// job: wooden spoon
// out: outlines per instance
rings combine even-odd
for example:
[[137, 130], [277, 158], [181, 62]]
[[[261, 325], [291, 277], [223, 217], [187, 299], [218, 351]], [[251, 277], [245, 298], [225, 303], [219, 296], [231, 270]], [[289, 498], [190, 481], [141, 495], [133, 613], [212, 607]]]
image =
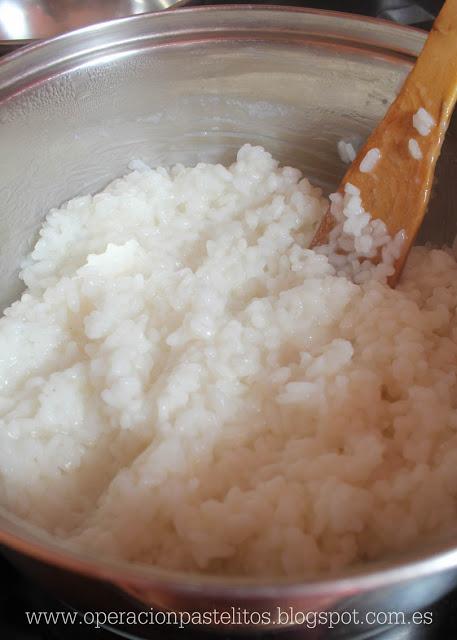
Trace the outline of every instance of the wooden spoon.
[[[395, 264], [395, 274], [389, 278], [389, 285], [395, 286], [425, 213], [430, 194], [436, 163], [457, 97], [457, 0], [447, 0], [436, 20], [421, 53], [400, 92], [383, 119], [369, 137], [345, 175], [338, 190], [343, 193], [346, 182], [360, 188], [363, 206], [373, 217], [383, 220], [392, 237], [403, 228], [406, 235], [401, 255]], [[413, 117], [420, 108], [426, 109], [436, 123], [427, 135], [420, 135], [413, 125]], [[313, 239], [311, 247], [327, 243], [329, 233], [336, 222], [329, 211], [324, 217]], [[380, 156], [371, 172], [362, 172], [359, 167], [371, 149], [379, 149]], [[415, 159], [410, 150], [411, 144], [415, 150], [420, 149], [421, 159]], [[378, 156], [375, 151], [371, 155]]]

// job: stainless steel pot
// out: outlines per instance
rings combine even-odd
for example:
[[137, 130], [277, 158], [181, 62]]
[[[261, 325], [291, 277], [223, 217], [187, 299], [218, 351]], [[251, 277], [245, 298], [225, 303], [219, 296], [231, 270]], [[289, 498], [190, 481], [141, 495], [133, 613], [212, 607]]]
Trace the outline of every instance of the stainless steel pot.
[[[300, 167], [326, 187], [334, 186], [344, 170], [335, 149], [339, 137], [357, 135], [364, 137], [380, 119], [423, 44], [424, 33], [354, 16], [293, 9], [235, 6], [153, 14], [96, 25], [17, 52], [0, 63], [0, 73], [1, 303], [9, 303], [18, 293], [18, 263], [31, 246], [47, 209], [77, 194], [96, 190], [124, 171], [127, 163], [134, 156], [154, 165], [179, 161], [213, 160], [231, 161], [238, 146], [247, 141], [264, 145], [282, 161]], [[186, 575], [85, 556], [69, 550], [4, 513], [0, 516], [0, 539], [19, 566], [78, 607], [94, 609], [151, 606], [183, 610], [228, 609], [232, 606], [275, 613], [277, 606], [306, 610], [411, 610], [426, 606], [457, 582], [457, 548], [452, 540], [443, 540], [431, 548], [356, 569], [350, 573], [316, 582], [260, 581]], [[423, 234], [436, 241], [452, 240], [456, 229], [451, 197], [457, 178], [457, 143], [453, 124], [439, 166], [438, 187]], [[366, 627], [344, 627], [350, 638], [367, 631]]]

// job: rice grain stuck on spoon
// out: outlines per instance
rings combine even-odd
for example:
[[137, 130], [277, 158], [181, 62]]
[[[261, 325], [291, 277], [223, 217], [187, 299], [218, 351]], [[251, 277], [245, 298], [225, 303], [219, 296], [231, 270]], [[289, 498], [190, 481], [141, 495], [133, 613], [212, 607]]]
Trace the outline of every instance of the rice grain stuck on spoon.
[[[447, 0], [435, 22], [422, 51], [396, 98], [381, 121], [360, 150], [341, 182], [339, 192], [343, 193], [345, 185], [349, 183], [360, 189], [363, 206], [374, 218], [383, 220], [392, 238], [403, 229], [405, 237], [400, 256], [395, 263], [395, 272], [389, 279], [389, 285], [395, 286], [425, 213], [431, 190], [435, 167], [457, 97], [457, 0]], [[327, 243], [329, 234], [335, 224], [332, 213], [328, 211], [317, 230], [311, 246], [315, 247]]]

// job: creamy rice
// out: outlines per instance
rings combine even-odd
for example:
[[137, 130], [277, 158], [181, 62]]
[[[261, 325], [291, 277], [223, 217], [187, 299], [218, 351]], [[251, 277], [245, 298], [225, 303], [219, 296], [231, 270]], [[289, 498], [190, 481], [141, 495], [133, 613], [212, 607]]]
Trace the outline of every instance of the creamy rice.
[[[1, 501], [8, 509], [85, 551], [173, 568], [223, 574], [309, 576], [404, 550], [455, 527], [457, 482], [457, 264], [450, 250], [414, 248], [397, 289], [385, 286], [385, 270], [355, 284], [335, 261], [337, 249], [319, 253], [306, 249], [329, 202], [294, 168], [281, 168], [262, 148], [244, 146], [231, 168], [209, 165], [152, 170], [141, 164], [98, 195], [78, 198], [48, 215], [39, 240], [20, 274], [28, 289], [0, 322], [0, 441]], [[352, 217], [366, 214], [353, 189], [332, 204], [343, 225], [348, 219], [345, 242], [375, 237], [370, 216], [361, 227]], [[399, 243], [379, 227], [376, 238], [391, 264]]]

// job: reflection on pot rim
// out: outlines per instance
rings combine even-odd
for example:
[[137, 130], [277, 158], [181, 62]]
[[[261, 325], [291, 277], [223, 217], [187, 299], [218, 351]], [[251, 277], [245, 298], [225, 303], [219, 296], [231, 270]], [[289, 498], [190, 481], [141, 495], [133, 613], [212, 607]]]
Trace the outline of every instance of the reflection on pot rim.
[[0, 0], [0, 45], [17, 44], [24, 44], [39, 39], [49, 38], [65, 32], [89, 25], [113, 19], [166, 10], [173, 7], [186, 4], [189, 0], [82, 0], [77, 2], [71, 0], [5, 0]]

